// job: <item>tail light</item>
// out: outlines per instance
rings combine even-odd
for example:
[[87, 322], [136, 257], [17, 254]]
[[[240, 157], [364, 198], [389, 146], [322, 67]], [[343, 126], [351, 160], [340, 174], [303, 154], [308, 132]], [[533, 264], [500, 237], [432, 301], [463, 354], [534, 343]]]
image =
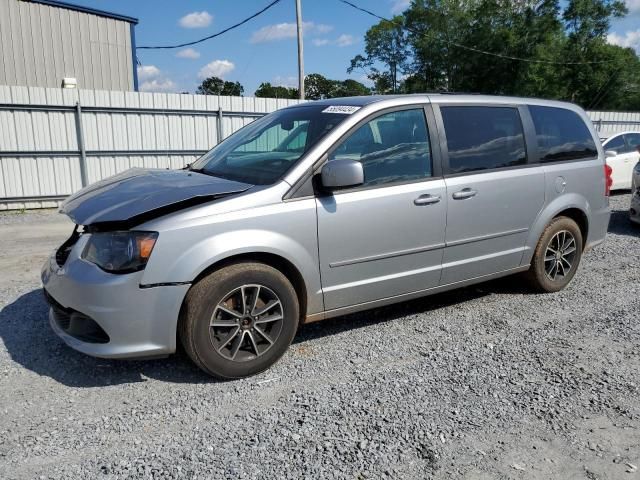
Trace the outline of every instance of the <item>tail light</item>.
[[607, 164], [604, 165], [605, 183], [605, 196], [609, 197], [610, 193], [610, 190], [613, 183], [612, 174], [612, 168]]

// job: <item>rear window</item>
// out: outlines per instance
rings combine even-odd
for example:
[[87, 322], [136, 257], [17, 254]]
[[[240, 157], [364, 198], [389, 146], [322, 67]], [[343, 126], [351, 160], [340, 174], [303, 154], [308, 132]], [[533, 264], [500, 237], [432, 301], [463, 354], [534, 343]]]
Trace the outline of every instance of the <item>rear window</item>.
[[578, 114], [570, 110], [552, 107], [530, 106], [529, 108], [535, 127], [541, 162], [565, 161], [586, 158], [592, 158], [597, 157], [597, 149], [591, 133], [582, 119]]
[[442, 106], [441, 110], [447, 141], [449, 160], [448, 173], [453, 174], [481, 170], [510, 167], [526, 164], [526, 153], [523, 129], [518, 110], [512, 107], [449, 106]]

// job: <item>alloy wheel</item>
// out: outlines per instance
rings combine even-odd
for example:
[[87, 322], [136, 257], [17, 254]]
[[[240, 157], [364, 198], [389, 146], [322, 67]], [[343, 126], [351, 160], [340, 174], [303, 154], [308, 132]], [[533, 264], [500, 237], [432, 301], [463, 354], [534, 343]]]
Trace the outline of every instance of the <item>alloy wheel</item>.
[[544, 259], [545, 273], [550, 280], [555, 281], [560, 277], [563, 278], [567, 276], [572, 269], [577, 252], [576, 241], [572, 233], [567, 230], [561, 230], [554, 235], [547, 246]]
[[282, 304], [275, 292], [264, 285], [254, 284], [245, 284], [233, 290], [223, 297], [214, 310], [210, 320], [209, 330], [211, 342], [216, 351], [226, 359], [238, 362], [249, 361], [264, 355], [274, 344], [278, 338], [282, 329], [284, 316]]

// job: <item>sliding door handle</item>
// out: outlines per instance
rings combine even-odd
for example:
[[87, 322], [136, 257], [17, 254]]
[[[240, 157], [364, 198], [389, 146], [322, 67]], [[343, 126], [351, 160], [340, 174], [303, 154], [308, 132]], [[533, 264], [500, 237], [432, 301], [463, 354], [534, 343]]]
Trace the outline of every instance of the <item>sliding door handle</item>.
[[465, 188], [457, 192], [453, 193], [452, 197], [457, 200], [461, 199], [465, 199], [473, 197], [477, 194], [477, 191], [469, 188]]
[[418, 206], [435, 204], [436, 203], [440, 202], [441, 198], [439, 195], [435, 195], [425, 194], [418, 197], [414, 200], [414, 204]]

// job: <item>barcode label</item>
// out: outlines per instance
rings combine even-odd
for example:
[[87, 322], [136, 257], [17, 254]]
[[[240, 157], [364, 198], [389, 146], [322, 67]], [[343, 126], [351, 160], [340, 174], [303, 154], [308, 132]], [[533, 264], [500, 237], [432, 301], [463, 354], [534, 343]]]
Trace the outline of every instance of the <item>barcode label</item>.
[[355, 112], [361, 108], [357, 106], [329, 106], [322, 111], [322, 113], [330, 113], [347, 114], [351, 114]]

